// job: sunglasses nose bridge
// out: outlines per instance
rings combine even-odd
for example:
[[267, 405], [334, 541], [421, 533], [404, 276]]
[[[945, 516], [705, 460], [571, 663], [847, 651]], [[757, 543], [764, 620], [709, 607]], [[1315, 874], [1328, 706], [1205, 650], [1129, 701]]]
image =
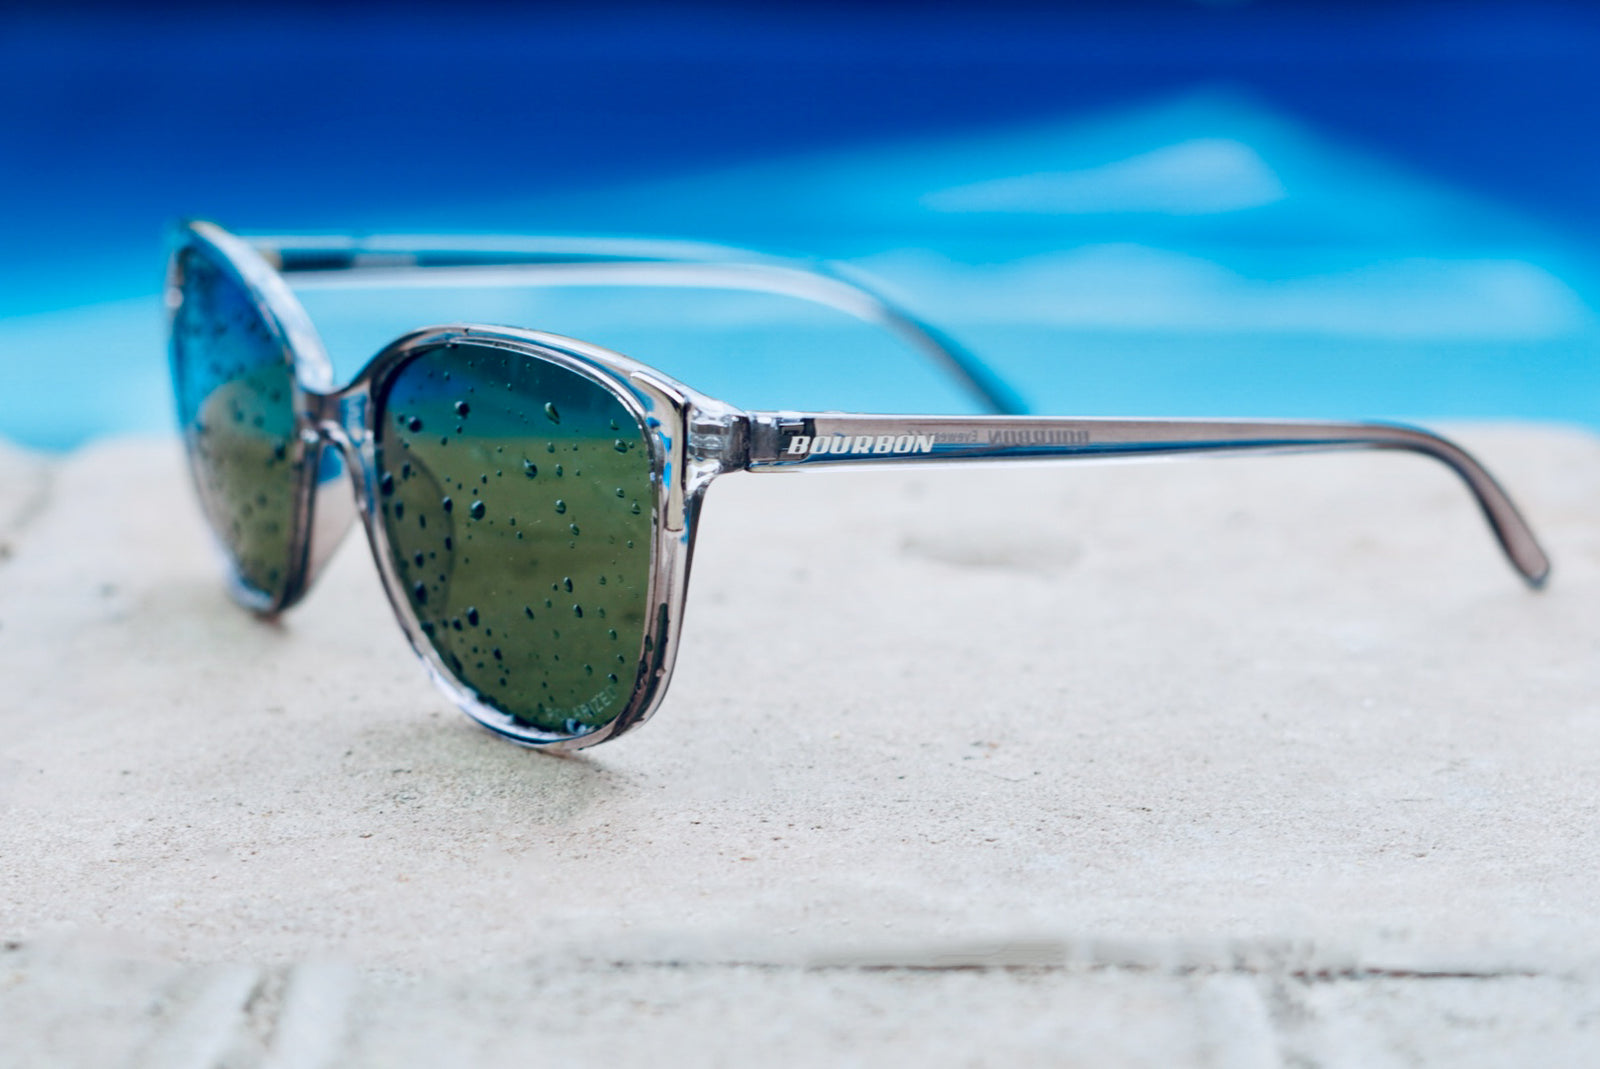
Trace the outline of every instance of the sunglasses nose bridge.
[[[365, 455], [370, 433], [366, 419], [370, 395], [364, 384], [336, 394], [306, 394], [307, 437], [315, 439], [316, 473], [310, 504], [310, 540], [306, 561], [306, 589], [311, 588], [356, 520], [371, 474]], [[345, 472], [351, 473], [351, 483], [345, 483]]]
[[305, 421], [321, 441], [335, 443], [346, 449], [360, 450], [370, 435], [367, 415], [371, 402], [370, 388], [364, 383], [357, 383], [341, 391], [326, 393], [306, 392]]

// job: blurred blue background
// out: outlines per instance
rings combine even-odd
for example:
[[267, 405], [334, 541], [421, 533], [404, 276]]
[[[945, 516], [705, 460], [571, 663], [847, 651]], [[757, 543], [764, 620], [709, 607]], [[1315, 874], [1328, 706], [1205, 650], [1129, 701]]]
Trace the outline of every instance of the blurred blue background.
[[[58, 449], [103, 433], [171, 427], [158, 297], [164, 222], [197, 214], [242, 231], [595, 233], [706, 239], [848, 261], [979, 352], [1042, 413], [1542, 418], [1600, 425], [1600, 138], [1600, 12], [1560, 3], [1126, 3], [1041, 7], [988, 3], [633, 7], [599, 4], [529, 8], [464, 1], [441, 7], [8, 6], [0, 16], [0, 436]], [[740, 405], [898, 410], [968, 410], [968, 399], [893, 343], [817, 310], [750, 295], [573, 291], [510, 294], [315, 292], [306, 301], [346, 374], [402, 329], [476, 318], [558, 330], [622, 349]]]

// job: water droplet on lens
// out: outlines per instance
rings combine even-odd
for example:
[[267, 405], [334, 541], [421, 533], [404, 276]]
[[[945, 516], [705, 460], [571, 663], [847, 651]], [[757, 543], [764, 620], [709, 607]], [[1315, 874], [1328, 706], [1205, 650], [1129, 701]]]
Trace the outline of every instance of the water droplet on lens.
[[441, 502], [441, 506], [446, 513], [453, 511], [453, 499], [447, 496], [442, 498]]
[[398, 501], [393, 504], [393, 514], [395, 519], [398, 520], [403, 519], [404, 511], [404, 503]]
[[563, 466], [558, 463], [555, 467], [555, 475], [558, 477], [562, 477], [564, 474]]
[[579, 526], [575, 523], [569, 525], [569, 528], [572, 535], [576, 536], [580, 534]]
[[620, 453], [625, 453], [628, 449], [628, 443], [620, 439], [614, 440], [613, 448]]
[[422, 552], [415, 553], [413, 558], [415, 566], [420, 567], [424, 566], [425, 560], [423, 553]]
[[579, 618], [583, 618], [583, 611], [581, 605], [577, 604], [573, 604], [572, 610], [575, 617]]
[[455, 404], [455, 410], [459, 416], [466, 416], [470, 411], [470, 407], [466, 401], [460, 401]]
[[538, 473], [538, 467], [532, 462], [524, 459], [523, 464], [523, 468], [525, 476], [530, 479], [535, 478]]
[[425, 584], [420, 581], [414, 584], [412, 592], [415, 600], [418, 604], [425, 604], [427, 600], [427, 589]]
[[608, 635], [612, 640], [616, 640], [618, 637], [618, 632], [614, 629], [608, 629]]
[[639, 503], [636, 501], [631, 504], [630, 511], [633, 515], [638, 515], [642, 512]]
[[380, 478], [380, 492], [385, 496], [392, 495], [394, 488], [394, 484], [393, 475], [386, 473]]
[[423, 424], [420, 418], [412, 417], [409, 421], [407, 425], [410, 431], [414, 433], [422, 431]]
[[473, 519], [482, 519], [485, 514], [486, 509], [483, 500], [474, 501], [469, 511]]
[[545, 416], [553, 423], [560, 424], [560, 416], [553, 402], [547, 402], [544, 407]]
[[465, 614], [468, 625], [477, 626], [479, 622], [479, 615], [478, 610], [474, 607], [468, 607]]
[[565, 501], [561, 499], [557, 499], [554, 505], [554, 509], [557, 514], [564, 514], [566, 511], [566, 505]]

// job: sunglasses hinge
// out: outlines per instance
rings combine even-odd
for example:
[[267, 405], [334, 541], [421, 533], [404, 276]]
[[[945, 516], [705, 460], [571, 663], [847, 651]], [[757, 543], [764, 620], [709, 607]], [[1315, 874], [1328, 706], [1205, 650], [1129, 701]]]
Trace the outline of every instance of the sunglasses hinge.
[[743, 467], [749, 456], [750, 436], [749, 418], [743, 413], [730, 409], [709, 410], [697, 407], [689, 414], [687, 422], [688, 459], [692, 462], [711, 462], [720, 470], [733, 470]]

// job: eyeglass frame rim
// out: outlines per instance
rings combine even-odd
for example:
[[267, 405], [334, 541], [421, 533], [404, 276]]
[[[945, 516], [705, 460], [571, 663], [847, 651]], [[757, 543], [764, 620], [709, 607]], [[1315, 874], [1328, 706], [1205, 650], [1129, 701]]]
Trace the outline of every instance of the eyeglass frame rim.
[[[243, 606], [270, 618], [293, 606], [313, 584], [325, 562], [312, 559], [316, 511], [323, 503], [319, 473], [322, 450], [335, 449], [352, 481], [356, 519], [364, 529], [388, 601], [408, 641], [434, 681], [462, 711], [491, 732], [523, 746], [558, 752], [575, 751], [615, 738], [650, 719], [666, 694], [677, 656], [699, 510], [710, 481], [725, 468], [715, 460], [694, 456], [689, 447], [690, 428], [700, 421], [727, 428], [741, 412], [649, 366], [598, 346], [533, 330], [465, 324], [431, 327], [402, 334], [369, 360], [347, 385], [333, 389], [332, 365], [312, 323], [280, 274], [246, 241], [208, 222], [188, 222], [174, 246], [168, 272], [168, 328], [179, 309], [182, 253], [194, 249], [241, 286], [290, 365], [295, 422], [292, 458], [299, 463], [299, 481], [293, 497], [293, 533], [285, 582], [277, 597], [265, 597], [244, 583], [234, 558], [209, 522], [206, 526], [224, 561], [231, 594]], [[458, 344], [486, 346], [540, 359], [583, 376], [613, 394], [636, 419], [649, 450], [654, 499], [646, 600], [648, 615], [640, 642], [634, 683], [621, 712], [601, 726], [579, 733], [552, 732], [523, 723], [479, 699], [475, 689], [458, 679], [426, 635], [397, 570], [381, 508], [377, 457], [380, 404], [396, 373], [421, 353]], [[191, 473], [200, 491], [192, 426], [183, 426]]]

